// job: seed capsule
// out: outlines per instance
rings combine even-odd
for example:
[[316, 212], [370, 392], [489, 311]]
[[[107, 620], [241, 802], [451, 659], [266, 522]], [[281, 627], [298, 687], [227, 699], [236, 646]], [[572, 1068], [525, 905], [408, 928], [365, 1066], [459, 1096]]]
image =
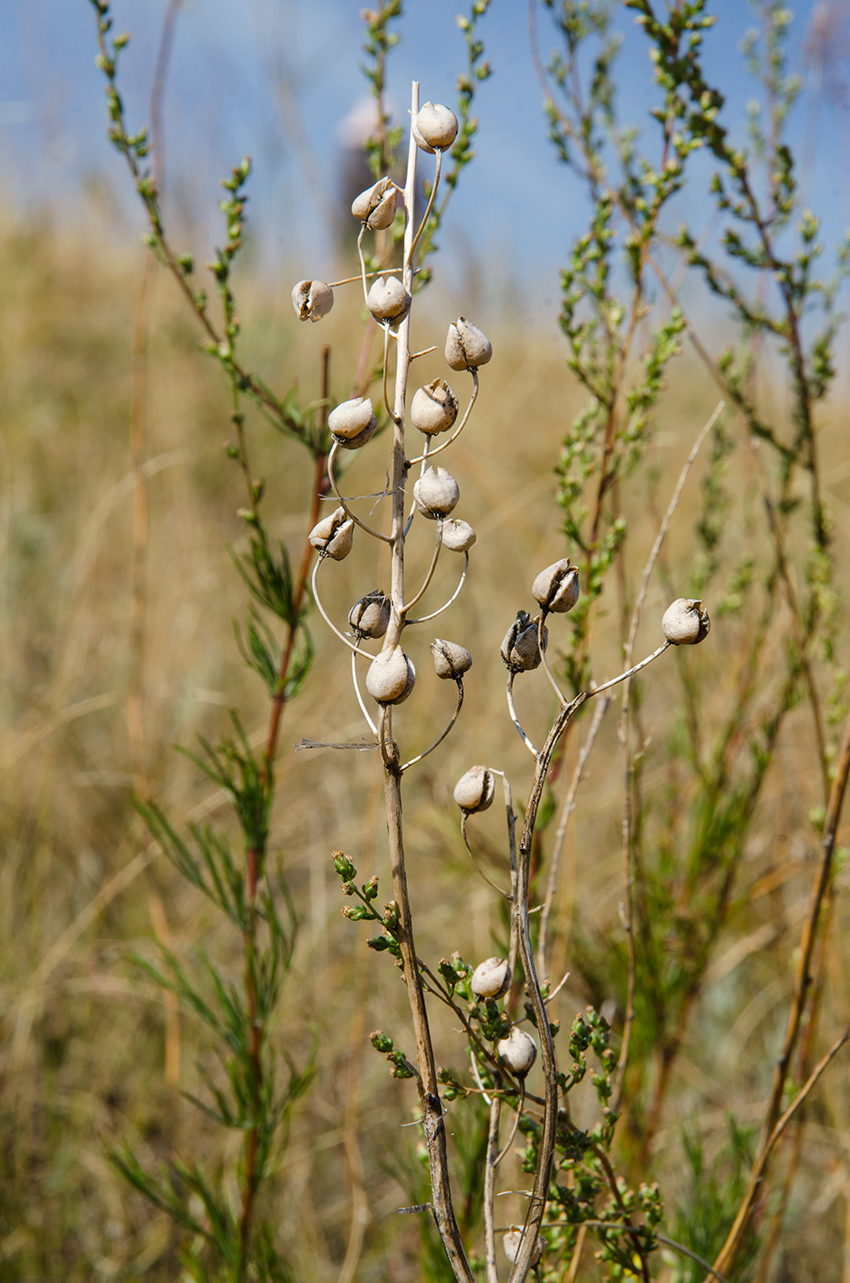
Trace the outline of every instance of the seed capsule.
[[482, 331], [462, 317], [449, 326], [445, 348], [445, 358], [450, 367], [456, 370], [472, 369], [488, 363], [492, 356], [492, 346]]
[[381, 652], [372, 663], [366, 674], [366, 689], [377, 702], [384, 704], [398, 704], [404, 701], [412, 691], [415, 681], [415, 668], [400, 646]]
[[440, 466], [428, 468], [416, 482], [413, 489], [414, 499], [417, 509], [426, 517], [433, 520], [449, 515], [459, 500], [459, 488], [455, 480], [448, 471]]
[[354, 521], [348, 518], [343, 507], [338, 507], [333, 513], [316, 524], [308, 536], [310, 544], [322, 554], [336, 560], [343, 560], [351, 550], [353, 538]]
[[374, 414], [371, 400], [365, 396], [345, 401], [333, 409], [328, 417], [328, 426], [334, 438], [343, 448], [355, 449], [365, 444], [373, 435], [377, 427], [377, 419]]
[[449, 680], [458, 680], [472, 665], [472, 656], [463, 646], [440, 639], [436, 639], [430, 646], [436, 673], [439, 678]]
[[458, 399], [449, 385], [443, 380], [435, 379], [431, 384], [418, 388], [413, 397], [410, 412], [411, 423], [425, 435], [434, 435], [450, 429], [456, 420], [459, 406]]
[[[514, 672], [530, 671], [538, 667], [541, 661], [538, 637], [538, 622], [531, 619], [526, 612], [520, 611], [504, 639], [500, 649], [501, 656], [509, 669]], [[543, 627], [543, 641], [545, 646], [548, 640], [548, 629]]]
[[525, 1076], [531, 1068], [536, 1058], [537, 1048], [532, 1038], [525, 1031], [514, 1025], [505, 1039], [500, 1040], [497, 1044], [497, 1050], [502, 1059], [511, 1071], [519, 1076]]
[[666, 611], [662, 620], [662, 630], [666, 639], [673, 644], [697, 644], [707, 636], [710, 630], [710, 617], [701, 600], [679, 598], [673, 602]]
[[357, 637], [376, 639], [382, 637], [386, 632], [389, 623], [391, 610], [390, 603], [381, 590], [375, 590], [360, 599], [352, 608], [348, 616], [348, 622]]
[[466, 813], [475, 813], [488, 809], [494, 798], [495, 785], [493, 773], [484, 765], [475, 765], [466, 772], [456, 784], [453, 794], [454, 801]]
[[458, 131], [458, 121], [451, 109], [441, 104], [434, 104], [429, 101], [424, 104], [412, 122], [412, 132], [417, 145], [423, 150], [429, 153], [446, 150], [453, 143]]
[[326, 282], [305, 280], [297, 283], [292, 289], [291, 296], [294, 309], [299, 320], [317, 322], [333, 308], [334, 302], [333, 290]]
[[378, 230], [388, 228], [394, 220], [398, 189], [389, 177], [383, 177], [370, 188], [360, 193], [353, 202], [351, 208], [351, 213], [371, 230]]
[[[523, 1231], [519, 1229], [512, 1229], [504, 1234], [503, 1241], [503, 1247], [506, 1255], [512, 1263], [516, 1261], [523, 1239]], [[531, 1258], [532, 1268], [538, 1264], [543, 1254], [543, 1241], [538, 1237]]]
[[510, 968], [507, 958], [491, 957], [482, 962], [475, 968], [471, 980], [471, 988], [474, 995], [481, 998], [498, 999], [506, 993], [510, 985]]
[[450, 551], [461, 552], [467, 552], [476, 541], [477, 537], [473, 528], [466, 522], [459, 519], [449, 518], [443, 521], [442, 534], [442, 545]]
[[532, 586], [532, 595], [545, 612], [563, 613], [572, 609], [579, 597], [579, 580], [578, 571], [566, 557], [549, 566], [536, 577]]
[[367, 306], [373, 317], [379, 321], [400, 321], [406, 316], [412, 301], [411, 296], [397, 277], [376, 278], [371, 287], [367, 299]]

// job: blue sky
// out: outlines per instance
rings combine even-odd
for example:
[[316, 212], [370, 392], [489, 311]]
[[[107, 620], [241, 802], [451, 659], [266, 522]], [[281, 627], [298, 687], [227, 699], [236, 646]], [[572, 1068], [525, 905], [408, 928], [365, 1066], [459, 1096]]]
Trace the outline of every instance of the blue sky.
[[[364, 94], [361, 4], [337, 0], [185, 0], [178, 23], [165, 103], [167, 188], [174, 214], [196, 224], [202, 236], [214, 236], [218, 181], [244, 153], [254, 158], [250, 208], [257, 251], [271, 263], [298, 261], [308, 276], [324, 274], [330, 252], [325, 210], [338, 197], [339, 127]], [[554, 159], [541, 111], [542, 96], [529, 56], [526, 0], [494, 0], [479, 29], [495, 74], [481, 86], [476, 110], [482, 121], [475, 164], [467, 173], [442, 236], [448, 267], [468, 265], [499, 275], [510, 289], [553, 277], [572, 235], [583, 225], [586, 209], [574, 178]], [[106, 144], [102, 84], [94, 65], [94, 12], [87, 0], [0, 0], [4, 37], [0, 51], [0, 156], [12, 201], [26, 207], [47, 201], [60, 217], [74, 217], [84, 188], [98, 178], [117, 194], [119, 218], [141, 228], [118, 157]], [[456, 76], [465, 66], [465, 46], [454, 16], [465, 7], [457, 0], [407, 0], [389, 70], [389, 97], [399, 116], [405, 112], [413, 76], [421, 81], [423, 98], [454, 103]], [[837, 95], [811, 95], [795, 112], [790, 134], [799, 147], [816, 140], [810, 202], [825, 217], [825, 234], [833, 240], [850, 221], [850, 97], [845, 86]], [[706, 39], [707, 64], [728, 96], [726, 123], [744, 139], [745, 104], [754, 92], [738, 49], [755, 18], [745, 0], [713, 0], [718, 23]], [[134, 34], [121, 69], [130, 125], [147, 123], [149, 89], [166, 0], [114, 0], [115, 28]], [[628, 13], [621, 16], [625, 42], [617, 77], [623, 116], [652, 129], [646, 117], [653, 95], [646, 41]], [[800, 64], [805, 34], [817, 5], [798, 4], [790, 42], [792, 65]], [[680, 214], [700, 225], [711, 210], [702, 186], [680, 202]], [[846, 80], [848, 69], [847, 18], [830, 46], [843, 56], [836, 68]], [[556, 39], [544, 13], [538, 15], [541, 50], [547, 56]]]

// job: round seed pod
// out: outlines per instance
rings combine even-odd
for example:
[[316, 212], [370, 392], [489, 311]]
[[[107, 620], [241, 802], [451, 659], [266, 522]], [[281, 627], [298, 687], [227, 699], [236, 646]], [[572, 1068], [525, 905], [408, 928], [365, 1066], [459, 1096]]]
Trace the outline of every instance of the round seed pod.
[[325, 281], [315, 281], [305, 280], [297, 283], [292, 289], [291, 296], [294, 309], [299, 320], [317, 322], [333, 308], [334, 302], [334, 294], [330, 286]]
[[506, 993], [510, 985], [511, 978], [508, 960], [504, 958], [492, 957], [482, 962], [475, 968], [471, 980], [471, 988], [474, 995], [480, 998], [498, 999]]
[[371, 286], [367, 299], [367, 306], [373, 317], [379, 321], [400, 321], [406, 316], [412, 301], [411, 296], [405, 289], [401, 281], [396, 277], [389, 276], [385, 278], [377, 278]]
[[[515, 1262], [519, 1253], [523, 1238], [523, 1231], [519, 1229], [513, 1229], [503, 1234], [503, 1247], [506, 1255], [511, 1263]], [[538, 1235], [531, 1259], [532, 1268], [538, 1264], [543, 1254], [543, 1243]]]
[[415, 681], [415, 667], [398, 645], [379, 654], [369, 668], [366, 675], [366, 687], [369, 694], [378, 702], [384, 704], [398, 704], [404, 701], [412, 691]]
[[418, 388], [413, 397], [410, 410], [410, 421], [418, 430], [427, 435], [434, 435], [450, 429], [456, 420], [459, 406], [458, 399], [449, 385], [443, 380], [435, 379], [431, 384]]
[[459, 552], [467, 552], [476, 541], [477, 537], [473, 528], [466, 522], [460, 519], [448, 518], [443, 521], [442, 534], [442, 545], [450, 551]]
[[[541, 661], [538, 637], [538, 622], [530, 618], [526, 612], [520, 611], [507, 633], [500, 648], [501, 655], [508, 668], [516, 673], [536, 669]], [[546, 646], [548, 639], [548, 629], [543, 628], [543, 641]]]
[[444, 151], [451, 146], [458, 132], [458, 121], [452, 110], [444, 105], [428, 101], [421, 107], [412, 123], [412, 132], [417, 145], [426, 152]]
[[328, 426], [334, 438], [343, 448], [354, 449], [364, 445], [373, 435], [377, 427], [377, 419], [374, 414], [371, 400], [366, 396], [348, 400], [335, 407], [328, 416]]
[[568, 558], [564, 558], [549, 566], [536, 577], [532, 586], [532, 596], [546, 612], [564, 613], [572, 609], [579, 597], [579, 579], [578, 570], [573, 566]]
[[426, 518], [434, 520], [449, 515], [459, 500], [459, 488], [455, 480], [448, 471], [440, 466], [428, 468], [416, 482], [413, 489], [414, 499], [417, 508]]
[[497, 1050], [503, 1061], [514, 1074], [523, 1077], [529, 1072], [536, 1058], [537, 1050], [535, 1042], [525, 1031], [514, 1025], [505, 1039], [500, 1040], [497, 1044]]
[[439, 678], [457, 680], [472, 666], [472, 656], [463, 646], [440, 639], [436, 639], [430, 646], [436, 674]]
[[389, 623], [391, 610], [390, 603], [381, 590], [375, 590], [360, 599], [349, 612], [348, 621], [356, 636], [377, 639], [385, 634]]
[[679, 598], [673, 602], [666, 611], [662, 620], [662, 630], [666, 639], [673, 644], [697, 644], [707, 636], [710, 630], [710, 617], [701, 600]]
[[445, 358], [450, 367], [455, 370], [474, 369], [489, 362], [492, 356], [492, 345], [482, 331], [461, 316], [457, 321], [450, 324], [445, 345]]
[[352, 547], [354, 523], [342, 507], [338, 507], [333, 513], [316, 524], [308, 536], [310, 544], [323, 556], [328, 556], [335, 560], [342, 560], [348, 555]]
[[373, 186], [359, 194], [352, 203], [351, 213], [371, 230], [381, 230], [390, 226], [395, 216], [398, 189], [389, 177], [382, 177]]
[[489, 808], [493, 801], [495, 789], [494, 774], [484, 765], [475, 765], [466, 772], [456, 784], [453, 794], [454, 801], [464, 811], [468, 813], [480, 812]]

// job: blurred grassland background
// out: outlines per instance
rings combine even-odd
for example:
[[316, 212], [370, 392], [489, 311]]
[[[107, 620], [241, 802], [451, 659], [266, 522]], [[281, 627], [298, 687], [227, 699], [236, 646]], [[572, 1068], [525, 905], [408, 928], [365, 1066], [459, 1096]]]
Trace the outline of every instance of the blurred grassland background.
[[[225, 1170], [234, 1154], [179, 1093], [198, 1089], [196, 1065], [210, 1055], [205, 1033], [128, 964], [129, 948], [151, 955], [156, 937], [187, 957], [201, 947], [227, 968], [232, 939], [221, 935], [205, 901], [158, 855], [132, 805], [135, 763], [127, 733], [132, 686], [133, 478], [129, 442], [132, 336], [145, 250], [112, 235], [110, 200], [94, 196], [67, 213], [6, 214], [0, 224], [0, 760], [2, 767], [0, 907], [0, 1279], [177, 1278], [171, 1224], [124, 1185], [105, 1161], [104, 1144], [127, 1137], [145, 1164], [188, 1151]], [[302, 1065], [315, 1047], [317, 1082], [299, 1106], [268, 1200], [303, 1279], [419, 1279], [416, 1218], [395, 1216], [421, 1181], [414, 1130], [400, 1128], [416, 1102], [409, 1084], [394, 1082], [366, 1036], [380, 1026], [406, 1047], [407, 999], [391, 962], [365, 949], [363, 927], [345, 923], [329, 852], [342, 847], [365, 876], [387, 876], [379, 765], [372, 752], [292, 751], [298, 740], [353, 741], [363, 732], [345, 655], [315, 615], [316, 668], [285, 716], [273, 840], [302, 926], [275, 1042]], [[451, 787], [472, 761], [506, 768], [521, 799], [529, 763], [504, 710], [499, 643], [539, 569], [564, 553], [553, 471], [566, 425], [582, 406], [553, 323], [516, 327], [514, 306], [491, 302], [483, 324], [495, 345], [475, 416], [451, 456], [463, 499], [457, 511], [478, 533], [468, 586], [440, 629], [475, 656], [459, 731], [409, 779], [406, 813], [419, 952], [433, 960], [457, 950], [471, 962], [494, 952], [498, 914], [462, 848]], [[147, 341], [145, 470], [150, 507], [143, 625], [144, 767], [150, 792], [176, 821], [215, 815], [224, 801], [173, 746], [223, 734], [233, 707], [250, 734], [265, 735], [263, 689], [240, 661], [232, 633], [247, 595], [226, 549], [243, 545], [240, 477], [221, 449], [230, 431], [226, 391], [169, 279], [158, 272]], [[652, 1160], [667, 1173], [667, 1206], [692, 1199], [683, 1154], [683, 1128], [712, 1161], [728, 1142], [727, 1116], [756, 1125], [784, 1019], [817, 843], [808, 813], [819, 789], [807, 710], [798, 708], [785, 723], [743, 861], [740, 901], [716, 948], [708, 985], [691, 1018]], [[593, 941], [611, 932], [621, 898], [621, 765], [613, 706], [596, 745], [568, 841], [556, 910], [553, 980], [573, 968], [555, 1014], [568, 1023], [587, 1001], [611, 1000], [616, 987], [592, 972]], [[842, 1056], [808, 1107], [800, 1164], [773, 1278], [837, 1283], [850, 1277], [850, 1070]], [[629, 485], [627, 579], [636, 583], [684, 459], [718, 399], [706, 375], [687, 353], [673, 365], [640, 481]], [[717, 616], [700, 657], [671, 655], [644, 682], [641, 712], [649, 735], [645, 789], [670, 796], [680, 786], [671, 752], [683, 715], [679, 667], [695, 661], [713, 676], [715, 699], [699, 712], [709, 728], [735, 698], [736, 661], [745, 649], [747, 618]], [[299, 265], [278, 281], [256, 259], [240, 273], [238, 291], [250, 363], [278, 390], [297, 378], [305, 398], [319, 395], [318, 330], [297, 326], [287, 297]], [[846, 597], [850, 562], [850, 465], [847, 379], [842, 377], [823, 414], [820, 450], [840, 590]], [[256, 472], [267, 479], [273, 533], [297, 550], [304, 535], [308, 472], [287, 441], [252, 417]], [[702, 459], [691, 473], [645, 610], [636, 653], [655, 647], [662, 608], [685, 587], [696, 552]], [[846, 866], [839, 871], [820, 1024], [824, 1046], [850, 1015]], [[738, 438], [726, 474], [736, 505], [721, 548], [728, 567], [766, 538], [749, 456]], [[341, 400], [360, 353], [360, 303], [343, 293], [319, 336], [331, 347], [332, 386]], [[430, 684], [425, 638], [413, 656], [429, 694], [400, 710], [406, 754], [435, 738], [450, 711], [450, 695]], [[358, 554], [322, 580], [339, 622], [357, 596], [384, 584], [385, 572], [360, 543]], [[424, 342], [440, 343], [447, 320], [470, 307], [451, 282], [439, 278], [416, 323]], [[594, 675], [615, 675], [621, 662], [617, 600], [604, 599], [593, 631]], [[526, 725], [541, 729], [553, 710], [543, 678], [521, 687]], [[492, 876], [505, 878], [498, 815], [475, 821]], [[462, 1067], [460, 1032], [440, 1018], [434, 1028], [439, 1061]], [[346, 483], [354, 493], [379, 488], [375, 455], [353, 460]], [[758, 396], [780, 418], [784, 386], [766, 366]], [[453, 588], [458, 563], [443, 555], [434, 598]], [[424, 359], [421, 382], [443, 373], [439, 359]], [[849, 665], [847, 627], [840, 629], [837, 659]], [[425, 546], [411, 582], [431, 558]]]

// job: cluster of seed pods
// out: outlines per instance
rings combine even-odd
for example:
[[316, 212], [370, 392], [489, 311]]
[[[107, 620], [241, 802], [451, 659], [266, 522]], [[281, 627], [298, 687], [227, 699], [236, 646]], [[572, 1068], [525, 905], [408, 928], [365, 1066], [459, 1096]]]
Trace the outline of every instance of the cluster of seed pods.
[[[452, 515], [461, 497], [458, 484], [447, 468], [430, 460], [455, 440], [467, 423], [478, 392], [478, 370], [492, 358], [492, 345], [479, 328], [462, 316], [448, 326], [444, 347], [445, 361], [451, 371], [470, 373], [474, 387], [465, 411], [461, 414], [460, 399], [446, 379], [438, 377], [415, 390], [402, 416], [387, 397], [387, 357], [391, 340], [396, 340], [397, 366], [404, 366], [405, 394], [407, 369], [415, 357], [410, 355], [408, 331], [412, 303], [413, 253], [434, 201], [442, 154], [453, 142], [459, 126], [453, 112], [445, 106], [426, 103], [413, 118], [412, 133], [416, 149], [437, 156], [437, 172], [419, 234], [405, 240], [405, 265], [400, 269], [385, 270], [368, 283], [362, 246], [364, 234], [389, 229], [401, 212], [407, 226], [410, 215], [408, 194], [387, 175], [356, 197], [351, 208], [361, 226], [358, 247], [365, 304], [375, 323], [384, 330], [384, 368], [383, 407], [366, 395], [353, 396], [332, 408], [327, 419], [332, 441], [327, 470], [339, 505], [312, 529], [309, 540], [318, 553], [316, 572], [324, 560], [341, 561], [351, 552], [357, 527], [389, 543], [397, 556], [406, 538], [414, 515], [436, 524], [436, 550], [426, 581], [414, 598], [406, 601], [395, 570], [393, 589], [387, 597], [381, 589], [368, 592], [353, 605], [348, 616], [350, 633], [344, 634], [329, 617], [316, 591], [316, 573], [312, 580], [317, 603], [327, 622], [354, 653], [369, 660], [365, 681], [366, 692], [382, 709], [397, 705], [409, 698], [416, 680], [416, 667], [400, 643], [405, 626], [425, 621], [410, 618], [410, 607], [421, 597], [430, 583], [441, 549], [464, 556], [464, 566], [458, 592], [467, 574], [469, 550], [477, 538], [469, 523]], [[375, 437], [384, 408], [393, 432], [395, 452], [408, 424], [419, 433], [423, 445], [416, 458], [403, 458], [400, 489], [405, 490], [409, 471], [419, 464], [419, 475], [409, 490], [412, 497], [403, 528], [388, 535], [370, 528], [353, 509], [352, 502], [340, 493], [334, 470], [340, 451], [359, 451]], [[301, 320], [318, 321], [333, 308], [335, 284], [305, 279], [292, 288], [293, 307]], [[458, 644], [436, 637], [430, 647], [436, 676], [459, 684], [473, 661], [468, 651]], [[373, 732], [380, 733], [359, 690], [355, 663], [351, 663], [358, 700]], [[424, 617], [434, 619], [456, 598], [457, 591], [445, 605]], [[369, 641], [383, 641], [377, 654], [366, 649]]]

